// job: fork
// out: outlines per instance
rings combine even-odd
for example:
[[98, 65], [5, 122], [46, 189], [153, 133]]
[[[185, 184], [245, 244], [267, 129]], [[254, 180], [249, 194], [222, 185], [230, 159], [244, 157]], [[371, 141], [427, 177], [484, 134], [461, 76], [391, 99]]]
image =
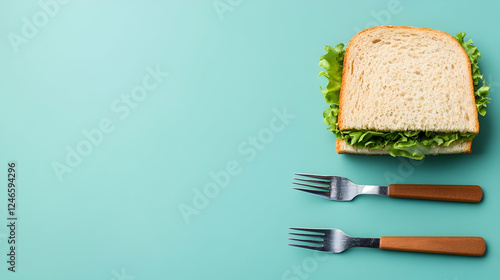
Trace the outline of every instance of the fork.
[[302, 182], [293, 182], [294, 184], [309, 187], [314, 189], [294, 188], [294, 189], [314, 194], [331, 200], [340, 201], [352, 201], [357, 195], [364, 194], [385, 195], [391, 197], [448, 201], [477, 203], [482, 199], [483, 193], [481, 188], [476, 185], [433, 185], [411, 184], [391, 184], [387, 186], [357, 185], [345, 177], [336, 176], [316, 175], [299, 173], [295, 173], [295, 175], [311, 178], [313, 179], [295, 178], [294, 179]]
[[486, 249], [486, 243], [482, 237], [419, 237], [409, 236], [369, 238], [350, 237], [342, 231], [338, 229], [289, 228], [293, 230], [307, 233], [288, 233], [297, 236], [308, 237], [308, 239], [288, 238], [291, 240], [313, 244], [315, 246], [298, 244], [288, 244], [291, 246], [333, 253], [340, 253], [352, 247], [364, 247], [377, 248], [385, 250], [390, 250], [416, 252], [442, 254], [460, 255], [467, 256], [482, 256]]

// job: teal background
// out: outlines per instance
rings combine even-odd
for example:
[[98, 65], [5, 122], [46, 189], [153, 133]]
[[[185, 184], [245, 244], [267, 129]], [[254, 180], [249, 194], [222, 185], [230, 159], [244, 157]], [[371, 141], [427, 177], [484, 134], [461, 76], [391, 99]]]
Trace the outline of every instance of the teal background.
[[[57, 4], [58, 12], [16, 51], [8, 38], [11, 31], [21, 36], [25, 16], [30, 22], [35, 14], [43, 10], [38, 1], [12, 1], [0, 1], [0, 164], [6, 179], [8, 161], [17, 162], [17, 273], [7, 272], [7, 180], [0, 189], [0, 279], [100, 279], [105, 280], [206, 279], [498, 279], [500, 268], [498, 160], [500, 152], [497, 148], [499, 112], [497, 98], [499, 79], [498, 1], [477, 1], [472, 7], [469, 1], [243, 1], [73, 1]], [[327, 106], [318, 90], [327, 80], [317, 77], [323, 45], [349, 41], [360, 29], [376, 24], [405, 25], [434, 28], [453, 34], [464, 30], [483, 54], [479, 65], [492, 87], [487, 116], [480, 119], [481, 132], [474, 141], [472, 154], [428, 157], [422, 163], [390, 157], [336, 155], [333, 135], [327, 131], [321, 116]], [[287, 246], [288, 226], [340, 228], [350, 235], [373, 237], [388, 235], [468, 235], [485, 237], [488, 247], [485, 257], [478, 258], [395, 252], [358, 248], [337, 255], [321, 254]], [[363, 184], [415, 183], [478, 184], [484, 188], [484, 200], [477, 204], [401, 200], [366, 195], [348, 203], [333, 202], [291, 190], [293, 172], [341, 175]], [[59, 180], [53, 166], [55, 162], [66, 165], [67, 146], [74, 150], [85, 138], [81, 131], [97, 129], [102, 119], [111, 120], [114, 129]], [[141, 85], [149, 66], [170, 74], [125, 116], [110, 108], [136, 86]], [[240, 173], [230, 176], [230, 182], [203, 201], [198, 192], [213, 181], [209, 173], [224, 170], [229, 162]], [[276, 112], [285, 110], [294, 116], [285, 124], [276, 121]], [[259, 150], [250, 146], [252, 136], [266, 139]], [[282, 130], [269, 131], [270, 121]], [[183, 216], [181, 210], [191, 206], [191, 213]], [[218, 14], [215, 7], [228, 9]]]

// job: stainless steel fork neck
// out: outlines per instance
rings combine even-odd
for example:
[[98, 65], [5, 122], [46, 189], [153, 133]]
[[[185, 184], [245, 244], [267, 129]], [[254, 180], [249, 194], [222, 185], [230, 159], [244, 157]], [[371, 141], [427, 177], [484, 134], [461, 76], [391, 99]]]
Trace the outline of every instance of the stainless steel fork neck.
[[358, 189], [360, 194], [366, 194], [383, 195], [387, 195], [388, 193], [388, 187], [386, 186], [380, 186], [362, 185], [358, 185]]
[[379, 248], [380, 246], [380, 238], [364, 238], [354, 237], [350, 237], [349, 239], [349, 243], [350, 247], [362, 247]]

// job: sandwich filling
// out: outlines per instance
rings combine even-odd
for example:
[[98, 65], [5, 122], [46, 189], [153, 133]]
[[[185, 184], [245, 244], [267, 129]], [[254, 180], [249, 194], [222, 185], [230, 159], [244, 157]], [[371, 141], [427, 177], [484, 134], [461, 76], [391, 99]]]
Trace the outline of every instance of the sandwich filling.
[[[338, 139], [344, 140], [347, 144], [358, 148], [379, 149], [387, 149], [392, 156], [402, 156], [414, 159], [422, 159], [429, 151], [431, 146], [447, 146], [456, 141], [471, 141], [477, 133], [444, 132], [422, 131], [393, 131], [389, 132], [366, 130], [340, 130], [338, 125], [339, 103], [340, 90], [342, 82], [342, 75], [344, 56], [345, 53], [344, 44], [341, 43], [334, 47], [328, 46], [324, 48], [327, 53], [321, 57], [319, 65], [326, 70], [319, 73], [319, 76], [324, 76], [328, 79], [328, 83], [325, 89], [321, 88], [326, 103], [330, 105], [328, 109], [324, 111], [323, 115], [325, 124], [328, 126], [328, 130], [335, 134]], [[485, 84], [483, 76], [479, 71], [478, 60], [481, 57], [478, 48], [472, 45], [472, 40], [464, 41], [465, 33], [461, 32], [454, 36], [465, 50], [471, 63], [472, 75], [474, 85], [476, 109], [479, 114], [483, 116], [486, 114], [486, 108], [489, 98], [487, 97], [490, 86]]]

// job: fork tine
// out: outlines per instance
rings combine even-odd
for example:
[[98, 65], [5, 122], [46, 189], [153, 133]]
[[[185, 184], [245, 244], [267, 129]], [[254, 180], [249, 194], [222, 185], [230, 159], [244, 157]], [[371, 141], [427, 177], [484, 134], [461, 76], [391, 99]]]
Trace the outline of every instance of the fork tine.
[[332, 176], [322, 175], [307, 174], [301, 173], [295, 173], [295, 175], [297, 175], [301, 176], [314, 178], [319, 179], [323, 179], [330, 180]]
[[325, 235], [311, 234], [296, 233], [291, 232], [288, 234], [295, 235], [308, 237], [319, 238], [323, 238], [324, 236]]
[[327, 229], [323, 229], [307, 228], [298, 228], [292, 227], [288, 229], [290, 229], [299, 231], [303, 231], [316, 233], [320, 233], [322, 235], [316, 235], [320, 237], [326, 234], [331, 230]]
[[322, 191], [313, 190], [298, 188], [293, 188], [293, 189], [302, 191], [317, 195], [325, 198], [329, 198], [328, 192]]
[[303, 239], [289, 238], [289, 240], [292, 240], [302, 242], [306, 242], [315, 243], [322, 244], [325, 242], [322, 240], [309, 240]]
[[305, 186], [316, 188], [327, 190], [329, 191], [330, 189], [329, 187], [321, 186], [314, 185], [302, 183], [297, 182], [293, 182], [293, 184]]
[[326, 251], [324, 247], [314, 246], [303, 245], [295, 244], [288, 244], [288, 245], [297, 247], [320, 251]]
[[316, 180], [305, 179], [299, 178], [295, 178], [295, 177], [292, 179], [308, 182], [317, 183], [321, 184], [325, 184], [329, 185], [330, 183], [330, 181]]

